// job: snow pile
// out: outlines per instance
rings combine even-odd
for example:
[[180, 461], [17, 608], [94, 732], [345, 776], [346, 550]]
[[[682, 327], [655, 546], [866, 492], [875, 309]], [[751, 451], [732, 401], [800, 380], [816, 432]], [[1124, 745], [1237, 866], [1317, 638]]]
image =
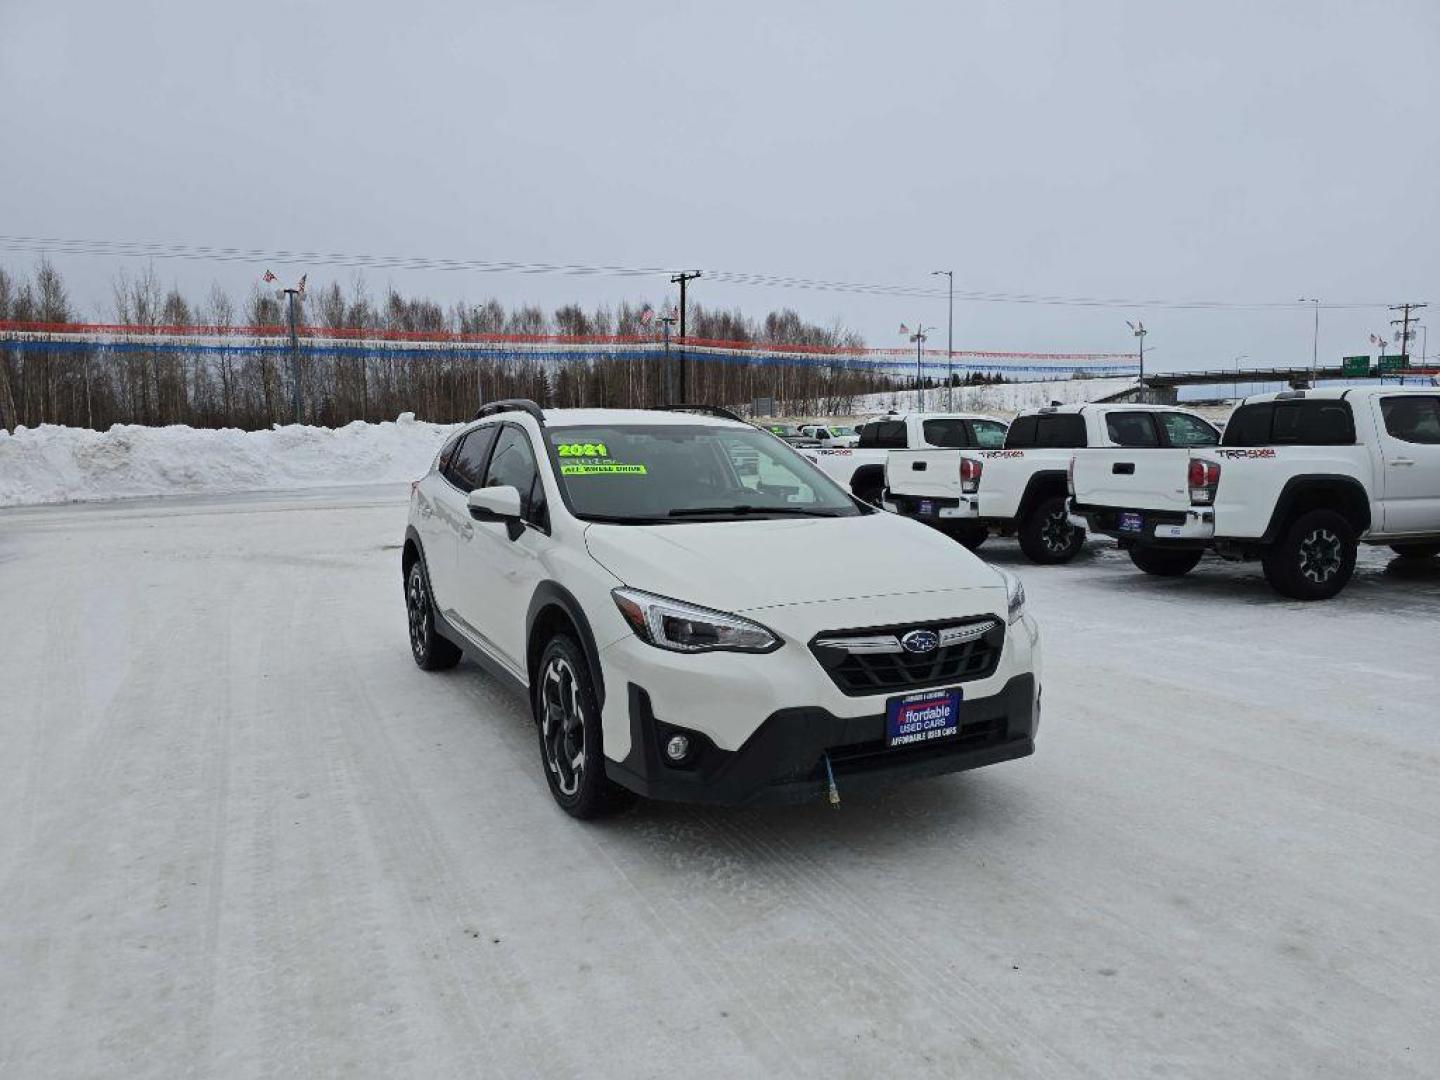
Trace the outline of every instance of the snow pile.
[[0, 429], [0, 506], [189, 493], [221, 493], [407, 481], [423, 475], [452, 426], [417, 422], [412, 413], [402, 413], [396, 422], [370, 423], [357, 421], [337, 429], [292, 425], [251, 432], [234, 429], [208, 430], [179, 426], [158, 428], [119, 424], [105, 432], [51, 425], [17, 429], [13, 436]]
[[[955, 411], [988, 414], [1007, 420], [1022, 409], [1045, 406], [1057, 401], [1063, 404], [1090, 402], [1121, 392], [1135, 385], [1136, 380], [1128, 377], [1094, 379], [1071, 379], [1052, 381], [957, 387], [952, 391]], [[916, 393], [911, 390], [867, 395], [856, 399], [854, 409], [857, 416], [878, 415], [893, 408], [901, 412], [916, 410]], [[930, 411], [946, 410], [947, 390], [940, 388], [925, 390], [925, 408]]]

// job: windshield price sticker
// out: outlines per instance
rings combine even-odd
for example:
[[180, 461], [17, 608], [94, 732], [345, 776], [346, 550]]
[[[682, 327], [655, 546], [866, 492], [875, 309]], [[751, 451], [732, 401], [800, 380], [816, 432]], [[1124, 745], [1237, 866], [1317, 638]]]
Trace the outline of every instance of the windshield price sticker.
[[611, 461], [590, 460], [584, 461], [562, 463], [560, 468], [561, 476], [614, 475], [647, 475], [647, 467], [642, 464], [628, 464]]

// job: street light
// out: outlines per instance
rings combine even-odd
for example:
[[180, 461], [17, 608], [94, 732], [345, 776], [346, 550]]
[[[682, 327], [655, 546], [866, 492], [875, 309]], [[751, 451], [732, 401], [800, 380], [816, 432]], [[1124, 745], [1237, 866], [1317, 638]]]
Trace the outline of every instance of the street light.
[[948, 280], [947, 364], [947, 396], [946, 403], [947, 411], [953, 411], [953, 270], [933, 270], [930, 276], [945, 275]]
[[1314, 307], [1314, 328], [1312, 340], [1312, 372], [1311, 383], [1313, 387], [1318, 380], [1318, 333], [1320, 305], [1321, 301], [1317, 298], [1309, 297], [1300, 297], [1297, 302], [1304, 303], [1312, 303]]
[[924, 412], [924, 402], [922, 382], [922, 347], [924, 342], [928, 340], [926, 331], [934, 328], [926, 328], [918, 323], [913, 333], [902, 323], [899, 332], [907, 337], [916, 344], [917, 356], [917, 379], [916, 383], [917, 399], [917, 412]]
[[1144, 360], [1145, 337], [1148, 332], [1144, 327], [1142, 322], [1131, 323], [1127, 319], [1126, 324], [1132, 331], [1132, 335], [1139, 339], [1139, 379], [1140, 399], [1143, 404], [1147, 397], [1145, 385]]

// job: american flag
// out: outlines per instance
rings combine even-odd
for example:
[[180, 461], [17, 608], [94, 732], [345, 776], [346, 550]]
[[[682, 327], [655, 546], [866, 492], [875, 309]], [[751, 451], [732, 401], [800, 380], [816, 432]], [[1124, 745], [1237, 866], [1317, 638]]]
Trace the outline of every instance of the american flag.
[[304, 274], [299, 281], [297, 290], [300, 297], [304, 297], [305, 296], [308, 274]]
[[277, 280], [277, 277], [267, 268], [263, 276], [262, 280], [267, 283]]
[[912, 333], [906, 324], [902, 323], [899, 329], [899, 333], [904, 336], [908, 336]]
[[638, 320], [641, 326], [649, 326], [653, 320], [655, 313], [653, 308], [647, 305], [639, 312]]

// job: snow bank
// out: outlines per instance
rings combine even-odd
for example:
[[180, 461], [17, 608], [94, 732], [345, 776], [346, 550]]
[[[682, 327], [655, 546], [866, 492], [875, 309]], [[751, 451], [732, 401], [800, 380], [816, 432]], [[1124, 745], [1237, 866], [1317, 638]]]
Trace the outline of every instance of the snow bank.
[[423, 474], [452, 426], [418, 422], [407, 412], [391, 423], [354, 422], [338, 429], [293, 425], [251, 432], [234, 429], [206, 430], [180, 426], [158, 428], [118, 424], [105, 432], [51, 425], [0, 433], [0, 506], [190, 493], [221, 493], [407, 481]]
[[[992, 415], [1008, 420], [1019, 410], [1049, 405], [1053, 401], [1070, 404], [1094, 401], [1125, 390], [1135, 385], [1135, 378], [1121, 377], [1098, 379], [1071, 379], [1054, 381], [959, 387], [953, 389], [954, 410]], [[881, 414], [893, 407], [898, 411], [915, 410], [917, 394], [912, 390], [867, 395], [856, 399], [855, 411], [857, 416]], [[925, 391], [925, 407], [932, 411], [946, 409], [946, 389], [940, 388]]]

